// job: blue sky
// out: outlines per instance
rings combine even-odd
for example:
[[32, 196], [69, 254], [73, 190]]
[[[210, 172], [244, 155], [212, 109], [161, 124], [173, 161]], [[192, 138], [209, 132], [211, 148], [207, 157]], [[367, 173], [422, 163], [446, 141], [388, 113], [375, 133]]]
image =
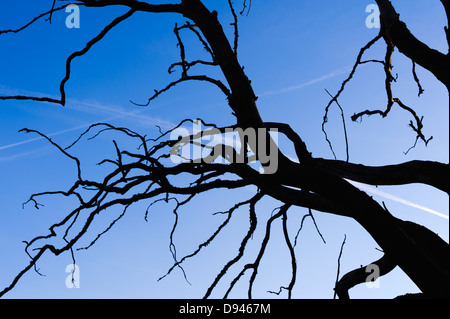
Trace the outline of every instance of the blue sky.
[[[176, 38], [172, 31], [175, 23], [182, 24], [186, 20], [174, 14], [148, 14], [138, 13], [112, 31], [86, 55], [73, 61], [71, 78], [66, 87], [68, 102], [66, 107], [44, 103], [17, 101], [0, 101], [0, 198], [2, 205], [0, 216], [0, 287], [5, 287], [28, 262], [22, 241], [47, 232], [49, 226], [63, 217], [72, 203], [58, 197], [42, 197], [43, 208], [37, 211], [31, 205], [21, 206], [32, 193], [67, 188], [76, 176], [75, 166], [44, 140], [17, 131], [25, 127], [43, 132], [62, 145], [68, 145], [90, 124], [104, 121], [152, 136], [159, 134], [155, 124], [167, 129], [186, 118], [199, 118], [222, 125], [234, 124], [230, 109], [220, 92], [207, 84], [191, 83], [180, 85], [144, 108], [132, 105], [129, 101], [145, 102], [155, 89], [160, 89], [177, 77], [167, 73], [168, 66], [179, 59]], [[350, 70], [361, 47], [376, 35], [379, 30], [366, 28], [366, 6], [375, 2], [350, 0], [337, 4], [331, 0], [309, 1], [288, 0], [278, 1], [253, 0], [250, 16], [240, 18], [239, 58], [259, 97], [258, 106], [264, 120], [289, 123], [303, 138], [314, 156], [328, 158], [332, 156], [321, 130], [322, 119], [329, 97], [325, 89], [335, 94]], [[30, 270], [6, 297], [17, 298], [197, 298], [202, 296], [226, 261], [235, 254], [242, 237], [249, 227], [246, 210], [240, 211], [226, 235], [184, 266], [191, 284], [186, 283], [178, 270], [161, 281], [157, 281], [172, 265], [168, 236], [173, 222], [172, 205], [155, 205], [148, 222], [144, 221], [146, 202], [136, 206], [106, 235], [90, 249], [75, 254], [80, 271], [80, 289], [66, 289], [66, 266], [73, 262], [69, 253], [58, 257], [45, 255], [38, 265], [43, 277]], [[386, 103], [382, 68], [376, 64], [361, 66], [339, 101], [346, 114], [349, 139], [350, 161], [370, 165], [394, 164], [415, 159], [434, 160], [448, 163], [448, 92], [428, 72], [418, 67], [417, 72], [426, 91], [419, 99], [411, 71], [411, 62], [397, 54], [393, 55], [394, 73], [400, 74], [393, 93], [424, 116], [424, 134], [435, 137], [426, 148], [422, 142], [405, 156], [404, 152], [414, 143], [415, 135], [408, 126], [410, 117], [396, 107], [386, 120], [374, 116], [357, 123], [349, 121], [350, 114], [369, 108], [384, 108]], [[54, 15], [52, 24], [42, 21], [20, 33], [0, 35], [0, 95], [20, 94], [59, 97], [59, 83], [64, 75], [65, 60], [70, 53], [80, 49], [108, 23], [124, 12], [124, 8], [82, 9], [80, 29], [67, 29], [64, 23], [68, 13], [60, 12]], [[381, 255], [375, 242], [352, 220], [318, 212], [314, 215], [327, 244], [323, 243], [309, 219], [302, 230], [296, 249], [299, 267], [297, 283], [293, 296], [297, 298], [332, 298], [339, 250], [345, 233], [347, 238], [341, 262], [341, 274], [378, 259]], [[360, 185], [377, 200], [383, 201], [395, 216], [425, 225], [448, 241], [448, 219], [432, 212], [448, 216], [448, 196], [427, 186], [418, 185], [370, 188]], [[179, 255], [188, 254], [207, 238], [221, 219], [211, 214], [252, 196], [251, 189], [239, 193], [214, 192], [204, 195], [183, 210], [179, 231], [175, 238]], [[446, 52], [444, 13], [438, 1], [413, 1], [399, 0], [393, 2], [412, 32], [432, 47]], [[270, 244], [254, 288], [254, 297], [273, 298], [267, 291], [275, 291], [289, 282], [289, 255], [279, 235]], [[51, 2], [26, 0], [0, 3], [0, 30], [21, 26], [35, 16], [51, 7]], [[380, 288], [370, 290], [363, 285], [351, 290], [351, 296], [365, 298], [388, 298], [418, 289], [401, 271], [397, 269], [380, 280]], [[109, 154], [114, 157], [113, 135], [105, 135], [94, 141], [85, 141], [73, 149], [74, 154], [87, 161], [86, 169], [89, 174], [96, 174], [94, 163]], [[339, 111], [333, 106], [327, 127], [338, 159], [345, 159], [345, 147]], [[206, 6], [219, 11], [219, 18], [231, 38], [233, 30], [229, 24], [232, 18], [225, 0], [208, 0]], [[186, 42], [189, 59], [205, 56], [200, 45], [187, 33]], [[294, 236], [306, 209], [295, 208], [290, 219], [291, 236]], [[274, 201], [267, 200], [257, 207], [262, 221], [279, 205]], [[95, 230], [100, 231], [120, 212], [113, 209], [100, 218]], [[367, 53], [366, 59], [384, 57], [384, 49], [380, 42]], [[231, 297], [246, 297], [246, 287], [244, 279]], [[221, 297], [227, 288], [221, 284], [213, 297]], [[252, 241], [252, 252], [263, 234], [259, 232]], [[92, 233], [79, 246], [88, 243], [97, 235]], [[214, 75], [218, 71], [200, 68]], [[281, 233], [281, 223], [273, 225]]]

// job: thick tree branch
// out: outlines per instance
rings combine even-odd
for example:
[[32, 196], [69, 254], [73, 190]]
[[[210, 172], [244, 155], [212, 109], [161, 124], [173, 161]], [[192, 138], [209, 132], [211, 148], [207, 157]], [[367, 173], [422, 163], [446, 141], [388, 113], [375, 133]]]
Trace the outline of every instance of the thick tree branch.
[[[400, 21], [399, 16], [390, 1], [386, 0], [376, 0], [380, 10], [381, 20], [386, 32], [386, 36], [390, 39], [400, 52], [430, 72], [449, 89], [450, 84], [449, 77], [449, 56], [431, 48], [416, 38], [409, 30], [404, 22]], [[448, 13], [448, 3], [442, 2]]]
[[314, 159], [314, 166], [338, 175], [344, 178], [363, 183], [374, 185], [401, 185], [415, 183], [425, 184], [436, 188], [445, 192], [449, 193], [449, 179], [450, 169], [449, 164], [445, 164], [437, 162], [425, 161], [412, 161], [395, 165], [389, 165], [376, 167], [366, 166], [359, 164], [355, 164], [342, 161], [322, 159]]
[[348, 291], [355, 286], [362, 283], [366, 282], [367, 278], [369, 274], [367, 270], [369, 266], [375, 266], [380, 270], [379, 275], [383, 276], [392, 271], [397, 265], [385, 254], [383, 257], [378, 260], [367, 266], [356, 269], [346, 274], [336, 283], [335, 292], [340, 299], [350, 299]]
[[298, 160], [302, 163], [309, 163], [312, 159], [312, 154], [308, 150], [306, 145], [299, 135], [293, 130], [289, 124], [282, 123], [268, 122], [264, 122], [265, 126], [270, 129], [275, 128], [280, 131], [284, 134], [293, 142], [296, 153]]
[[291, 185], [297, 183], [297, 187], [309, 190], [343, 207], [343, 215], [353, 218], [363, 226], [371, 235], [384, 251], [395, 258], [395, 262], [405, 271], [421, 290], [428, 295], [449, 295], [447, 282], [448, 272], [442, 270], [439, 265], [427, 257], [425, 251], [419, 248], [417, 244], [403, 227], [401, 223], [392, 216], [388, 211], [384, 209], [367, 194], [359, 190], [338, 176], [318, 168], [314, 169], [307, 169], [289, 161], [279, 165], [283, 172], [279, 172], [282, 176], [284, 183]]
[[194, 21], [205, 37], [214, 53], [217, 61], [227, 81], [232, 93], [230, 100], [230, 105], [236, 115], [238, 121], [238, 125], [244, 129], [248, 127], [255, 127], [253, 128], [263, 127], [262, 120], [260, 116], [255, 103], [257, 99], [249, 80], [237, 60], [237, 57], [232, 48], [217, 18], [217, 12], [210, 12], [200, 0], [183, 0], [184, 10], [184, 15]]

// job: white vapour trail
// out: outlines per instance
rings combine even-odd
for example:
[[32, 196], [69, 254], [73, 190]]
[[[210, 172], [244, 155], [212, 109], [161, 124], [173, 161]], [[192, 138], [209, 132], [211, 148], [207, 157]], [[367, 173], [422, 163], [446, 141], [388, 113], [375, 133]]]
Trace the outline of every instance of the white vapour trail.
[[360, 189], [385, 198], [388, 199], [395, 201], [408, 206], [416, 208], [429, 213], [440, 217], [449, 220], [449, 216], [446, 215], [431, 209], [396, 196], [393, 195], [380, 190], [374, 187], [369, 186], [365, 184], [360, 183], [353, 181], [347, 180], [356, 187]]
[[350, 71], [350, 68], [347, 66], [320, 77], [300, 84], [288, 87], [275, 91], [271, 91], [258, 95], [261, 96], [266, 96], [285, 93], [300, 89], [323, 81], [340, 75], [346, 73]]
[[[38, 137], [19, 142], [3, 146], [0, 146], [0, 150], [8, 149], [11, 148], [25, 144], [26, 144], [39, 140], [43, 139], [44, 138], [40, 136]], [[89, 127], [92, 124], [84, 124], [86, 125], [82, 125], [74, 127], [68, 129], [55, 132], [47, 135], [48, 137], [52, 137], [66, 133]]]
[[[70, 103], [66, 108], [77, 110], [86, 113], [99, 114], [114, 114], [110, 117], [96, 122], [95, 123], [103, 122], [107, 122], [123, 118], [129, 118], [139, 122], [142, 125], [148, 126], [151, 124], [156, 124], [164, 129], [176, 126], [173, 123], [139, 114], [145, 111], [145, 109], [129, 112], [122, 110], [120, 107], [106, 106], [99, 103], [74, 101], [69, 101]], [[82, 129], [86, 129], [94, 123], [85, 124], [73, 127], [63, 130], [48, 134], [47, 135], [48, 137], [52, 137]], [[28, 139], [20, 142], [14, 143], [8, 145], [0, 146], [0, 150], [8, 149], [33, 142], [43, 139], [40, 135], [39, 137]]]

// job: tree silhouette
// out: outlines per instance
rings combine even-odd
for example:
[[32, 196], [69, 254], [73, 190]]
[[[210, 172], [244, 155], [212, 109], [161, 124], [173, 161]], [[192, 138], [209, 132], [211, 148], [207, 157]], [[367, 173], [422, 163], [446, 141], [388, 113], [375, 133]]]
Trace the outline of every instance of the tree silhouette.
[[[241, 207], [248, 207], [249, 227], [234, 257], [225, 264], [205, 293], [205, 298], [209, 297], [228, 271], [242, 260], [249, 242], [260, 223], [256, 206], [265, 196], [281, 202], [265, 225], [265, 234], [254, 262], [245, 264], [235, 278], [229, 282], [225, 298], [245, 274], [249, 274], [248, 297], [252, 297], [253, 285], [271, 235], [271, 224], [279, 218], [283, 226], [282, 236], [291, 256], [291, 281], [279, 291], [285, 290], [291, 299], [297, 273], [295, 243], [289, 235], [287, 224], [291, 207], [295, 206], [309, 208], [308, 216], [314, 220], [312, 211], [323, 212], [353, 219], [363, 227], [383, 250], [384, 256], [372, 264], [379, 267], [381, 276], [398, 266], [403, 270], [422, 292], [421, 296], [431, 298], [449, 298], [449, 267], [448, 244], [437, 235], [423, 226], [397, 218], [386, 208], [347, 180], [373, 185], [403, 185], [413, 183], [425, 184], [445, 192], [449, 193], [449, 164], [417, 160], [399, 164], [374, 167], [349, 162], [347, 145], [347, 161], [314, 157], [299, 134], [286, 123], [277, 123], [262, 119], [257, 106], [257, 97], [249, 80], [238, 60], [239, 38], [238, 17], [251, 11], [251, 0], [242, 0], [239, 11], [233, 1], [227, 0], [233, 19], [234, 37], [229, 40], [215, 11], [210, 11], [201, 0], [183, 0], [179, 3], [167, 4], [154, 4], [132, 0], [78, 0], [75, 4], [86, 7], [126, 6], [129, 11], [113, 20], [81, 50], [73, 53], [66, 60], [65, 77], [60, 81], [60, 98], [20, 95], [0, 96], [0, 100], [28, 100], [66, 105], [65, 87], [70, 79], [73, 59], [83, 56], [111, 30], [137, 12], [180, 14], [188, 20], [184, 25], [175, 25], [174, 34], [178, 42], [180, 60], [169, 66], [169, 73], [180, 72], [179, 78], [155, 91], [145, 104], [133, 103], [137, 105], [147, 105], [177, 85], [190, 81], [202, 82], [215, 86], [225, 97], [237, 122], [221, 127], [198, 120], [206, 130], [173, 139], [178, 129], [195, 121], [187, 118], [177, 126], [154, 139], [125, 128], [103, 123], [92, 124], [71, 146], [63, 147], [41, 132], [29, 128], [22, 131], [43, 137], [76, 165], [77, 178], [68, 190], [48, 191], [32, 195], [28, 201], [39, 208], [38, 198], [47, 195], [60, 195], [76, 199], [78, 206], [49, 228], [49, 233], [27, 241], [25, 250], [31, 261], [0, 294], [4, 295], [14, 287], [24, 274], [33, 268], [45, 253], [50, 252], [55, 255], [89, 248], [120, 219], [125, 216], [129, 207], [138, 202], [150, 200], [149, 208], [159, 202], [172, 202], [177, 205], [173, 211], [176, 217], [170, 237], [170, 249], [175, 262], [166, 275], [177, 269], [182, 269], [185, 260], [194, 257], [214, 240], [229, 224], [234, 212]], [[380, 63], [385, 73], [385, 92], [387, 96], [386, 110], [366, 110], [352, 116], [353, 121], [372, 115], [388, 116], [395, 105], [411, 114], [410, 127], [416, 135], [416, 141], [430, 142], [423, 132], [423, 120], [412, 107], [405, 105], [393, 92], [391, 85], [396, 79], [392, 73], [392, 60], [395, 49], [412, 61], [412, 71], [421, 95], [423, 89], [415, 71], [416, 64], [427, 70], [449, 89], [448, 55], [431, 48], [416, 38], [400, 19], [391, 2], [386, 0], [376, 0], [380, 10], [381, 28], [379, 34], [362, 48], [348, 77], [326, 107], [322, 128], [333, 152], [326, 130], [329, 109], [335, 103], [340, 106], [338, 100], [360, 65], [368, 63]], [[179, 210], [200, 194], [217, 189], [241, 189], [248, 186], [256, 186], [258, 191], [245, 201], [233, 203], [232, 207], [222, 213], [226, 218], [209, 238], [190, 254], [179, 258], [172, 236], [177, 228]], [[106, 158], [99, 164], [112, 166], [108, 174], [98, 180], [90, 180], [84, 176], [80, 159], [69, 152], [86, 137], [95, 138], [104, 132], [110, 132], [133, 139], [139, 146], [137, 150], [121, 149], [115, 140], [116, 158]], [[95, 217], [113, 207], [121, 207], [122, 213], [86, 247], [75, 248], [81, 238], [90, 232]], [[349, 298], [348, 289], [366, 281], [367, 273], [361, 267], [337, 279], [335, 291], [340, 298]], [[201, 44], [210, 59], [187, 61], [183, 32], [190, 32]], [[206, 136], [224, 136], [229, 131], [238, 131], [242, 142], [240, 151], [225, 143], [210, 145], [199, 138]], [[52, 15], [65, 9], [69, 4], [58, 6], [54, 0], [50, 9], [18, 29], [1, 31], [0, 34], [18, 32], [45, 18], [51, 22]], [[273, 139], [270, 130], [276, 130], [287, 138], [294, 147], [297, 159], [289, 158]], [[182, 158], [177, 164], [170, 158], [181, 157], [183, 147], [200, 147], [206, 155], [200, 160]], [[383, 41], [387, 52], [382, 59], [363, 60], [364, 54], [376, 43]], [[278, 164], [275, 172], [268, 174], [267, 170], [271, 163], [263, 160], [260, 150], [263, 146], [275, 152]], [[207, 66], [220, 70], [223, 81], [209, 74], [193, 74], [198, 66]], [[47, 241], [62, 233], [65, 245], [57, 247]], [[244, 137], [242, 132], [249, 129], [258, 132], [255, 139]], [[448, 18], [449, 1], [441, 0]], [[263, 165], [260, 171], [250, 164], [256, 161]], [[180, 182], [179, 176], [189, 177], [189, 183]], [[223, 156], [227, 161], [221, 163], [214, 161]]]

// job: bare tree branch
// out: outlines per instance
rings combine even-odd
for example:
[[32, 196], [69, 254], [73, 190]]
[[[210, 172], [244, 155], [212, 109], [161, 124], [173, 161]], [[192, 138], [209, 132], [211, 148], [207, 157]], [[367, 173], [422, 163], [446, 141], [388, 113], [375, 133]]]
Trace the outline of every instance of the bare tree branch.
[[[255, 212], [255, 206], [258, 201], [262, 198], [262, 193], [258, 197], [254, 197], [250, 203], [250, 213], [249, 217], [250, 221], [250, 225], [249, 229], [247, 233], [243, 239], [239, 248], [238, 253], [233, 259], [229, 261], [216, 277], [214, 281], [208, 289], [204, 297], [205, 300], [210, 296], [213, 290], [217, 285], [218, 283], [231, 267], [239, 261], [243, 256], [248, 242], [254, 233], [256, 229], [257, 225], [257, 216]], [[249, 288], [249, 297], [251, 297], [251, 288]]]
[[429, 185], [445, 192], [449, 193], [449, 181], [447, 177], [449, 173], [449, 164], [445, 164], [437, 162], [425, 161], [412, 161], [395, 165], [389, 165], [376, 167], [331, 160], [321, 159], [314, 160], [316, 166], [322, 169], [327, 170], [344, 178], [367, 184], [376, 185], [401, 185], [415, 183], [420, 183]]
[[45, 97], [21, 96], [0, 96], [0, 100], [28, 100], [60, 104], [64, 107], [66, 100], [65, 85], [70, 78], [71, 68], [71, 63], [76, 57], [80, 57], [84, 55], [91, 49], [93, 45], [99, 42], [110, 30], [116, 26], [121, 22], [129, 18], [136, 10], [132, 9], [125, 14], [115, 19], [100, 32], [97, 36], [92, 39], [86, 44], [85, 48], [79, 51], [73, 53], [67, 58], [66, 63], [66, 67], [65, 76], [62, 80], [60, 84], [60, 99], [56, 99]]
[[131, 9], [137, 11], [156, 13], [183, 13], [183, 4], [150, 4], [146, 2], [134, 0], [79, 0], [79, 2], [74, 4], [81, 4], [87, 7], [102, 7], [116, 5], [128, 6]]
[[[443, 83], [448, 89], [450, 84], [448, 71], [449, 65], [449, 56], [442, 53], [429, 47], [414, 36], [403, 22], [399, 20], [399, 15], [394, 8], [389, 0], [376, 0], [377, 3], [380, 10], [381, 20], [387, 36], [399, 50], [403, 54], [435, 75], [437, 79]], [[448, 13], [448, 4], [443, 3], [447, 13]]]
[[[394, 98], [392, 91], [391, 83], [396, 80], [392, 75], [392, 66], [391, 62], [395, 47], [391, 40], [385, 37], [386, 45], [386, 53], [384, 61], [375, 61], [377, 62], [381, 62], [384, 67], [385, 77], [385, 88], [387, 96], [387, 106], [385, 111], [379, 110], [366, 110], [355, 114], [351, 117], [354, 122], [361, 118], [365, 115], [371, 116], [376, 114], [381, 115], [384, 119], [390, 112], [394, 104], [395, 103], [412, 115], [416, 123], [415, 124], [411, 121], [409, 125], [417, 135], [417, 139], [422, 140], [426, 146], [433, 137], [427, 139], [422, 132], [423, 126], [422, 122], [424, 118], [419, 118], [416, 112], [411, 108], [407, 106], [398, 98]], [[417, 82], [419, 86], [419, 96], [423, 91], [413, 68], [413, 73]]]
[[346, 274], [336, 283], [335, 292], [340, 299], [350, 299], [348, 291], [355, 286], [362, 283], [366, 282], [368, 275], [367, 270], [369, 266], [377, 267], [380, 271], [379, 275], [383, 276], [392, 271], [397, 265], [385, 254], [383, 257], [367, 266], [358, 268]]
[[420, 97], [424, 92], [424, 90], [416, 73], [416, 64], [413, 60], [412, 63], [412, 71], [414, 79], [418, 86], [418, 96]]
[[[333, 98], [331, 99], [335, 99], [335, 101], [339, 108], [341, 112], [341, 117], [343, 125], [344, 137], [345, 137], [346, 153], [346, 160], [348, 163], [349, 159], [349, 146], [347, 133], [345, 117], [343, 108], [342, 108], [337, 99], [334, 98], [328, 90], [325, 90], [329, 96]], [[333, 154], [336, 160], [336, 156], [333, 149], [331, 142], [328, 138], [327, 134], [324, 127], [325, 122], [324, 123], [323, 121], [322, 130], [325, 135], [326, 139]]]
[[[340, 273], [340, 264], [343, 251], [343, 249], [345, 245], [347, 236], [345, 235], [344, 234], [344, 239], [341, 245], [340, 254], [339, 252], [338, 260], [337, 264], [338, 264], [337, 268], [336, 285], [337, 285], [339, 279]], [[337, 293], [335, 289], [334, 298], [335, 299], [336, 299]]]
[[[37, 21], [44, 17], [48, 15], [52, 15], [52, 13], [65, 9], [70, 4], [66, 4], [57, 8], [51, 7], [53, 8], [49, 11], [43, 13], [34, 18], [29, 22], [23, 26], [17, 29], [1, 30], [0, 31], [0, 36], [1, 34], [12, 33], [17, 33], [27, 28], [33, 24]], [[50, 20], [50, 19], [51, 18], [47, 19]]]
[[234, 46], [233, 50], [236, 56], [237, 56], [238, 52], [237, 53], [238, 47], [239, 37], [238, 18], [235, 10], [233, 4], [232, 0], [228, 0], [228, 1], [232, 15], [233, 15], [234, 22], [230, 24], [234, 27]]

